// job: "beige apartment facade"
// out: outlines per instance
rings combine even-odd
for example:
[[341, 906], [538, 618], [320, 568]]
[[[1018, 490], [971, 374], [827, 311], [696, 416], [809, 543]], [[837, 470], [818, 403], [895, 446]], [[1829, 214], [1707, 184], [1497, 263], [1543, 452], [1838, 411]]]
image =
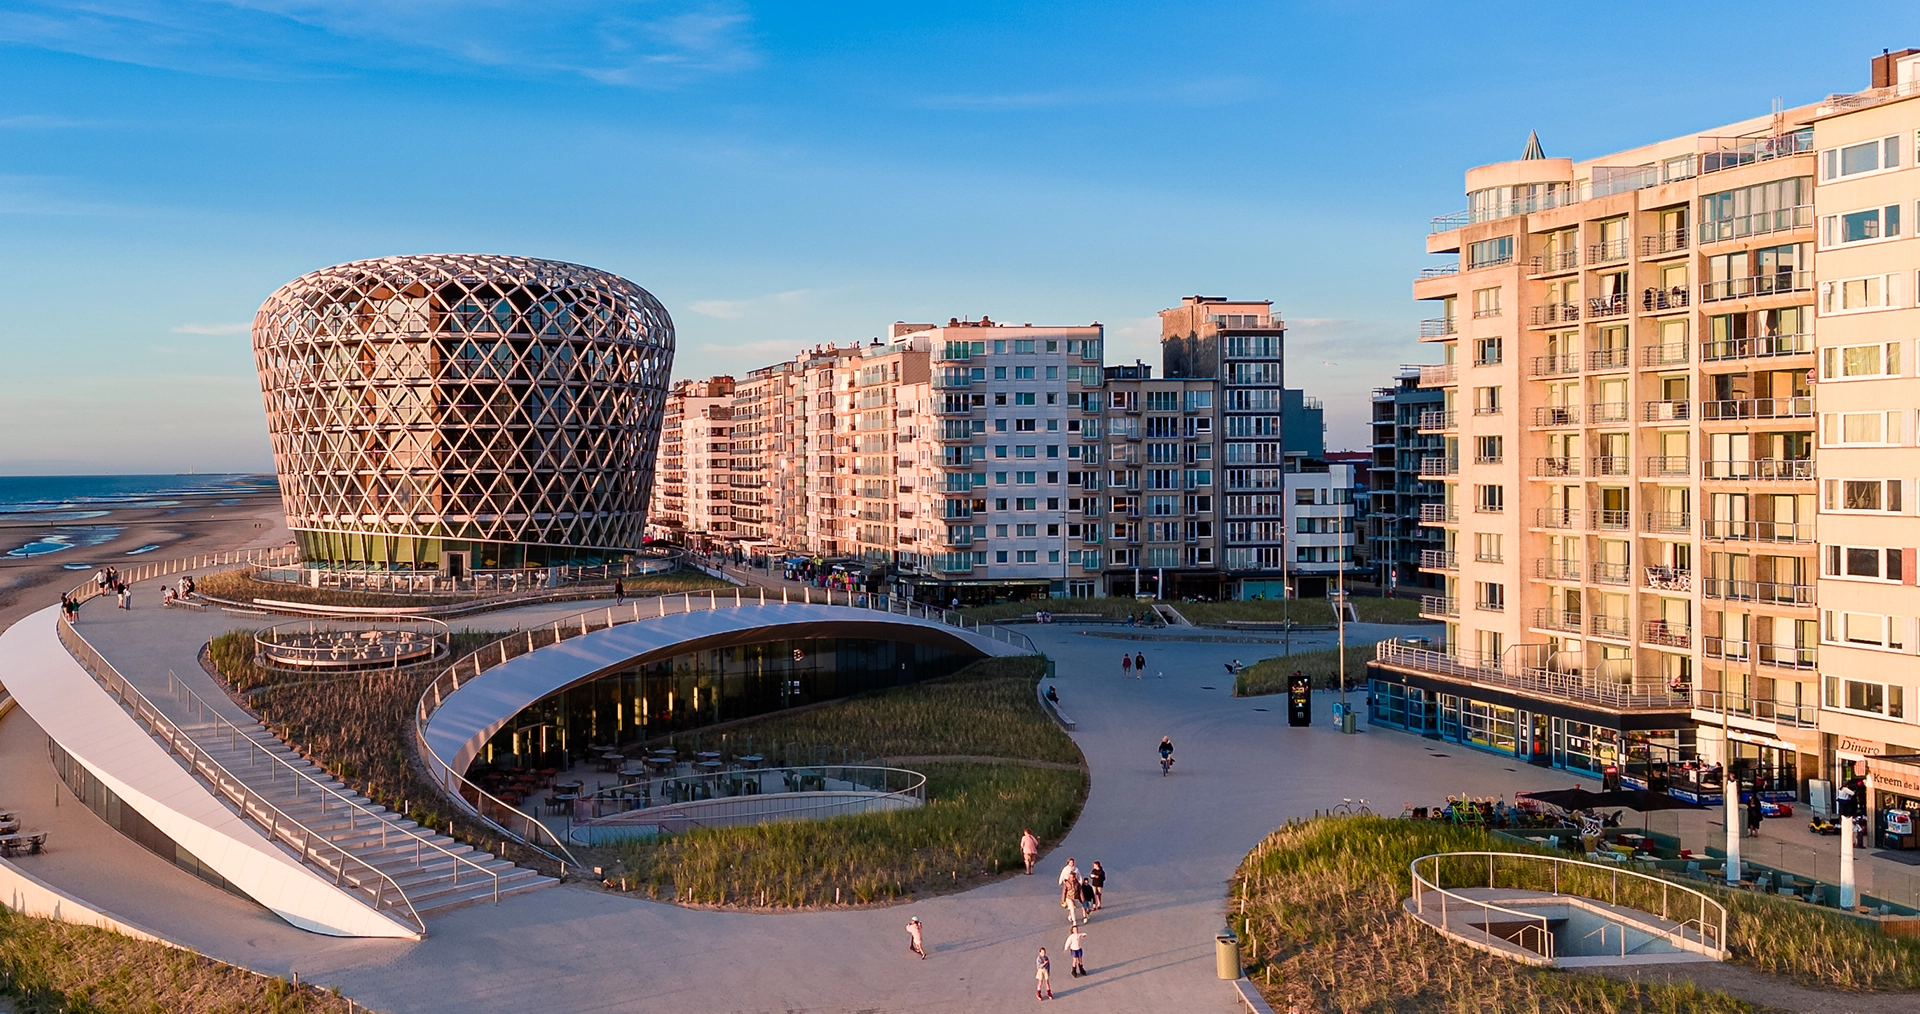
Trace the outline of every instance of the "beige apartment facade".
[[1818, 566], [1820, 717], [1836, 778], [1870, 777], [1877, 796], [1875, 810], [1920, 807], [1920, 728], [1920, 663], [1915, 660], [1920, 587], [1916, 587], [1916, 478], [1919, 474], [1920, 382], [1914, 338], [1920, 334], [1920, 245], [1912, 236], [1920, 220], [1920, 171], [1914, 170], [1920, 137], [1920, 51], [1908, 50], [1875, 60], [1874, 89], [1828, 99], [1812, 123], [1818, 179], [1815, 195], [1819, 250], [1818, 329], [1819, 562]]

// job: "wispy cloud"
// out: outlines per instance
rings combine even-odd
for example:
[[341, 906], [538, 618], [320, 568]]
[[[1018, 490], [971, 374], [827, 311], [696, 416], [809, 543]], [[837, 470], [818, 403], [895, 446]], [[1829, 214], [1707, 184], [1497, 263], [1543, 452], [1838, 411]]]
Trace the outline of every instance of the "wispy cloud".
[[189, 323], [174, 326], [169, 329], [172, 333], [213, 336], [244, 334], [250, 332], [250, 324], [241, 322], [207, 324]]
[[215, 76], [274, 80], [334, 77], [370, 68], [573, 76], [621, 86], [670, 87], [701, 76], [736, 72], [757, 66], [760, 58], [751, 16], [738, 0], [558, 0], [537, 5], [511, 0], [421, 0], [379, 3], [308, 0], [124, 0], [110, 4], [84, 0], [22, 0], [0, 19], [0, 40], [101, 59]]
[[907, 104], [924, 109], [986, 112], [1149, 103], [1159, 105], [1211, 105], [1241, 101], [1253, 95], [1262, 85], [1256, 78], [1242, 76], [1220, 76], [1168, 82], [1135, 83], [1115, 87], [1085, 86], [999, 92], [955, 93], [923, 95], [910, 98]]
[[694, 301], [687, 306], [691, 312], [705, 316], [723, 319], [739, 319], [766, 310], [789, 309], [804, 302], [813, 294], [813, 290], [800, 289], [737, 300], [721, 300], [715, 299]]

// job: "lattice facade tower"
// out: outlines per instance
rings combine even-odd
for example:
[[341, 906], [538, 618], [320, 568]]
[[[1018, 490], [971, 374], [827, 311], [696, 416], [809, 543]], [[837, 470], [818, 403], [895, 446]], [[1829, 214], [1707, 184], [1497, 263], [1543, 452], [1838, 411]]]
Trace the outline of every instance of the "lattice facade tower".
[[662, 304], [640, 286], [610, 273], [563, 262], [497, 255], [420, 255], [359, 261], [321, 269], [290, 282], [264, 301], [252, 326], [254, 350], [287, 520], [308, 559], [342, 566], [488, 568], [600, 562], [640, 548], [674, 347], [674, 325]]

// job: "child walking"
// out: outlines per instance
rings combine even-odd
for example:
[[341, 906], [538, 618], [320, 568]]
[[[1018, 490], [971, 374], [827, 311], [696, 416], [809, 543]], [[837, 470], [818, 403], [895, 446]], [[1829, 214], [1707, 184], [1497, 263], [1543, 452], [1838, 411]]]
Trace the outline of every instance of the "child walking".
[[1053, 998], [1050, 986], [1050, 962], [1045, 947], [1040, 947], [1036, 961], [1036, 1000], [1049, 1000]]
[[923, 961], [926, 957], [923, 941], [923, 930], [921, 922], [917, 917], [911, 917], [906, 927], [910, 939], [909, 948], [910, 952], [917, 954]]
[[1086, 933], [1084, 929], [1076, 927], [1071, 929], [1066, 941], [1066, 947], [1071, 960], [1070, 975], [1075, 977], [1084, 976], [1089, 974], [1083, 963], [1083, 950]]

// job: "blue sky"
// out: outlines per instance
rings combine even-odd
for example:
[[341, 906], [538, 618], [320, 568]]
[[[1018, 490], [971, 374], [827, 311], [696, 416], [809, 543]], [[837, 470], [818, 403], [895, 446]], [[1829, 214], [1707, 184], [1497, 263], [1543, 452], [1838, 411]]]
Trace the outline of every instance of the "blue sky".
[[1411, 339], [1421, 309], [1409, 296], [1429, 217], [1459, 208], [1465, 167], [1515, 157], [1533, 128], [1552, 155], [1588, 156], [1864, 87], [1871, 54], [1920, 42], [1913, 4], [1849, 4], [1844, 18], [1789, 4], [1578, 6], [1324, 3], [784, 4], [666, 0], [328, 3], [323, 0], [0, 0], [0, 473], [259, 470], [271, 465], [245, 331], [255, 306], [280, 283], [327, 263], [393, 253], [479, 249], [560, 258], [614, 270], [651, 289], [675, 314], [680, 376], [747, 370], [818, 342], [868, 339], [892, 321], [987, 315], [1001, 320], [1110, 325], [1108, 361], [1157, 360], [1155, 312], [1192, 292], [1273, 300], [1290, 322], [1289, 382], [1328, 402], [1331, 447], [1364, 443], [1365, 395], [1401, 363], [1434, 359]]

